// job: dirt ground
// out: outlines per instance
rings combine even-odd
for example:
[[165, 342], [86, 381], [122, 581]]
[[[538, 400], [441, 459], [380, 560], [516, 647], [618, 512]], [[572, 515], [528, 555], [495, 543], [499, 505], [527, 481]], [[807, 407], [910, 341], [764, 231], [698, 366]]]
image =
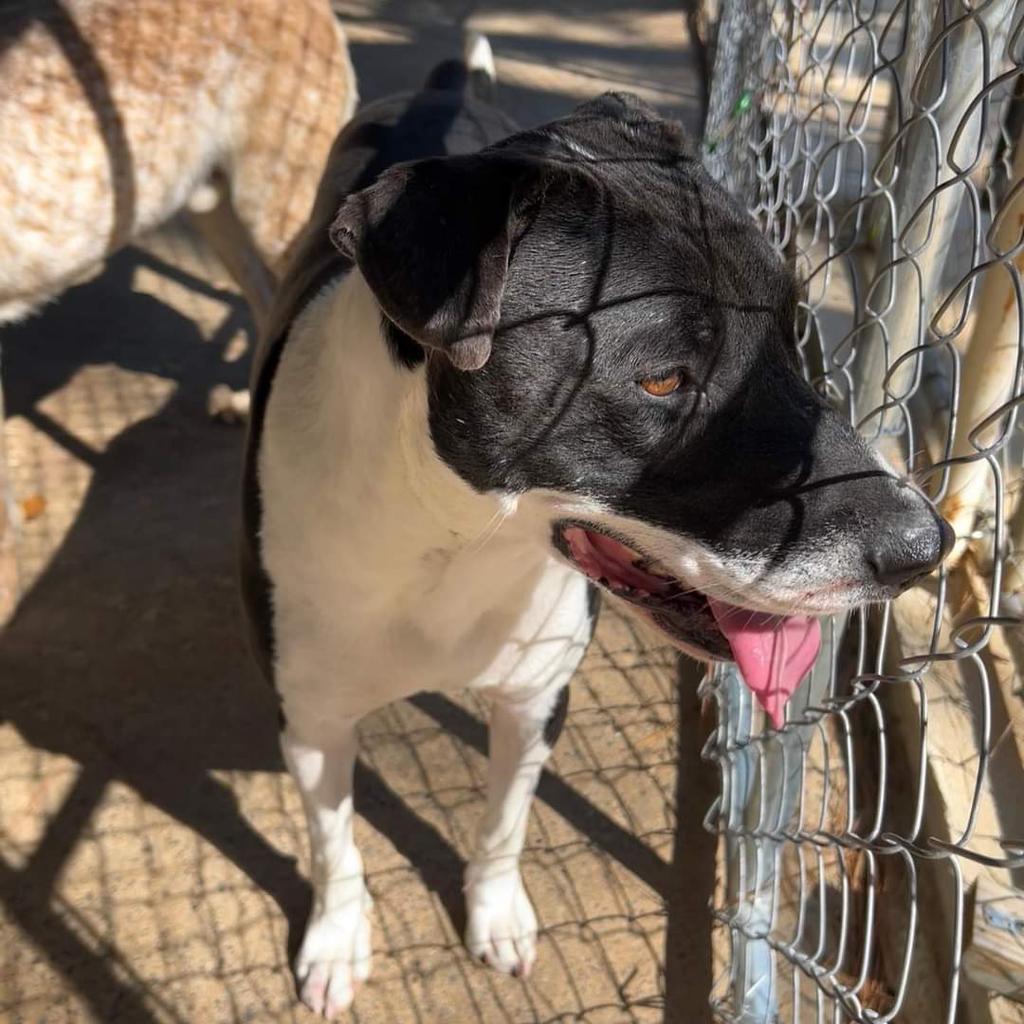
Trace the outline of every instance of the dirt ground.
[[[312, 1020], [296, 1002], [289, 965], [308, 908], [307, 849], [298, 798], [279, 761], [273, 701], [257, 679], [242, 638], [233, 577], [240, 432], [208, 421], [205, 396], [213, 383], [243, 384], [247, 361], [236, 357], [248, 324], [244, 306], [224, 273], [183, 225], [174, 224], [110, 261], [102, 274], [3, 337], [7, 443], [17, 495], [26, 511], [22, 566], [27, 588], [19, 613], [0, 639], [0, 1013], [3, 1022], [270, 1022]], [[392, 707], [366, 721], [357, 789], [358, 833], [374, 898], [375, 971], [350, 1018], [359, 1022], [705, 1021], [711, 968], [707, 904], [714, 876], [714, 841], [700, 828], [716, 784], [698, 754], [705, 737], [695, 697], [696, 672], [607, 610], [574, 689], [568, 727], [537, 796], [524, 871], [542, 926], [539, 964], [527, 983], [498, 975], [471, 961], [462, 947], [461, 871], [483, 800], [485, 707], [430, 694]], [[342, 1], [364, 100], [417, 84], [436, 60], [457, 51], [464, 21], [489, 32], [498, 58], [501, 103], [522, 123], [538, 123], [609, 87], [630, 88], [693, 125], [699, 94], [681, 10], [655, 2], [629, 13], [609, 2], [491, 5]]]

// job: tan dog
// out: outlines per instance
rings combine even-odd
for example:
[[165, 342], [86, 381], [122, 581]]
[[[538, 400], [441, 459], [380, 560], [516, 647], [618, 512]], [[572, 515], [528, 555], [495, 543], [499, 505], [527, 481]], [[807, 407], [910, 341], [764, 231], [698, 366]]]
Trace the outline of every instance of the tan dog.
[[[326, 0], [15, 0], [0, 7], [0, 292], [0, 324], [22, 318], [89, 273], [106, 256], [184, 208], [191, 209], [249, 301], [258, 323], [267, 311], [275, 267], [307, 219], [332, 140], [356, 106], [356, 90], [344, 36]], [[9, 501], [5, 515], [3, 464], [0, 460], [0, 623], [11, 604]]]

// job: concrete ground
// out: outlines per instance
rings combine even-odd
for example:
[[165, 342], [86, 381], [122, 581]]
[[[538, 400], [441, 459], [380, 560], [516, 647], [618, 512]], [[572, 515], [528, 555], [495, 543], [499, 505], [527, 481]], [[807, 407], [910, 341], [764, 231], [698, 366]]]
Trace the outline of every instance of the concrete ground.
[[[175, 224], [112, 259], [103, 273], [3, 338], [8, 450], [24, 515], [24, 602], [0, 641], [0, 1015], [3, 1022], [273, 1022], [312, 1019], [296, 1002], [288, 962], [308, 910], [307, 851], [298, 799], [277, 755], [274, 705], [249, 663], [236, 608], [233, 541], [241, 432], [209, 423], [203, 406], [210, 385], [245, 380], [245, 359], [235, 359], [248, 326], [244, 307], [224, 273], [183, 226]], [[375, 974], [356, 1002], [353, 1022], [703, 1021], [711, 977], [708, 902], [714, 879], [714, 842], [700, 827], [716, 786], [698, 755], [706, 733], [695, 697], [696, 673], [624, 619], [608, 611], [574, 688], [569, 726], [537, 796], [524, 871], [542, 926], [539, 965], [527, 983], [498, 975], [472, 962], [462, 948], [461, 869], [483, 801], [485, 708], [428, 694], [374, 715], [365, 723], [357, 792], [358, 831], [374, 899]], [[501, 101], [522, 123], [537, 123], [608, 87], [627, 87], [694, 124], [698, 91], [680, 9], [654, 1], [629, 13], [608, 2], [492, 5], [341, 1], [364, 99], [419, 83], [434, 61], [456, 50], [465, 19], [489, 33], [497, 51]]]

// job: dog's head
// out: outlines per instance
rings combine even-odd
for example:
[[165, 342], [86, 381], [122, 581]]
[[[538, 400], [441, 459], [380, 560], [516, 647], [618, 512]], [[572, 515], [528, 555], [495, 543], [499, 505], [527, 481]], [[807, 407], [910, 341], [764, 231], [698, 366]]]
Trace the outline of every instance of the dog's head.
[[711, 179], [685, 144], [680, 129], [630, 96], [608, 95], [578, 108], [570, 117], [515, 136], [474, 156], [433, 159], [394, 168], [343, 205], [331, 233], [337, 245], [357, 262], [410, 361], [427, 352], [432, 441], [446, 464], [477, 490], [542, 496], [553, 549], [615, 595], [640, 607], [677, 645], [705, 657], [736, 658], [752, 685], [784, 694], [794, 687], [818, 648], [814, 616], [889, 597], [938, 565], [950, 543], [948, 528], [919, 491], [895, 475], [801, 376], [792, 334], [797, 290], [791, 277], [743, 209]]

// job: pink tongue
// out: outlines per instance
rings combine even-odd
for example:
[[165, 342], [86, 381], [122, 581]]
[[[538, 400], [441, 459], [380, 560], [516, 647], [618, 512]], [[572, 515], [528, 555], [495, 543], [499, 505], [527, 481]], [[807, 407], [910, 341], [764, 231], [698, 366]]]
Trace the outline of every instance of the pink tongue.
[[736, 662], [747, 684], [763, 707], [776, 728], [783, 725], [785, 705], [814, 663], [820, 646], [820, 625], [817, 619], [793, 616], [784, 618], [737, 608], [709, 597], [708, 601], [719, 628], [729, 642]]

